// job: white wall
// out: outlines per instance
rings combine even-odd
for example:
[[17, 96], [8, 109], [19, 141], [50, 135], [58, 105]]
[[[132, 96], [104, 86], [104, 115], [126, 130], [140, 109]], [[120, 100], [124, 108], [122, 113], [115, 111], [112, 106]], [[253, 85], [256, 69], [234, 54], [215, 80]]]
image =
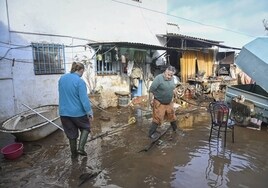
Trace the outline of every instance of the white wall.
[[117, 40], [118, 41], [130, 41], [147, 43], [152, 44], [159, 44], [155, 34], [164, 33], [166, 32], [166, 19], [165, 15], [155, 12], [140, 8], [138, 6], [166, 13], [166, 1], [162, 0], [142, 0], [142, 3], [137, 2], [130, 0], [113, 1], [113, 0], [40, 0], [27, 0], [19, 1], [7, 0], [9, 11], [10, 29], [13, 31], [27, 32], [44, 33], [73, 36], [90, 39], [97, 41]]
[[[58, 103], [57, 82], [60, 75], [34, 75], [33, 68], [32, 51], [31, 47], [26, 47], [33, 42], [41, 42], [54, 43], [66, 45], [65, 52], [67, 66], [65, 71], [69, 72], [71, 63], [75, 55], [87, 54], [89, 58], [93, 55], [94, 51], [80, 47], [66, 47], [69, 46], [84, 45], [93, 41], [99, 42], [116, 41], [138, 42], [142, 43], [160, 45], [156, 35], [166, 33], [166, 18], [165, 14], [167, 6], [167, 0], [142, 0], [141, 3], [130, 0], [56, 0], [25, 0], [21, 1], [9, 0], [0, 0], [0, 58], [4, 56], [0, 61], [0, 121], [20, 112], [27, 109], [20, 104], [24, 103], [32, 107], [36, 107], [40, 105]], [[102, 83], [101, 77], [97, 80]], [[13, 63], [12, 59], [16, 60]]]

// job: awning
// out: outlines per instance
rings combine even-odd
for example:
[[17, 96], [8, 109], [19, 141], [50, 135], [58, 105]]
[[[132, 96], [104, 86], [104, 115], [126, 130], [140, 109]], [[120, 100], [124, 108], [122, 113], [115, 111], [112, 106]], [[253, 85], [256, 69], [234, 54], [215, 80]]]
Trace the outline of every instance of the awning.
[[[220, 44], [221, 43], [224, 41], [218, 41], [206, 39], [198, 38], [185, 35], [180, 34], [168, 33], [169, 34], [159, 35], [157, 36], [161, 37], [165, 37], [169, 39], [169, 40], [172, 39], [177, 40], [175, 39], [180, 40], [186, 40], [198, 43], [199, 44], [201, 44], [212, 47], [213, 46], [217, 46], [221, 48], [224, 48], [236, 50], [241, 50], [241, 48], [232, 47]], [[168, 45], [168, 47], [172, 47], [170, 46]]]
[[94, 48], [98, 48], [100, 46], [112, 46], [128, 48], [144, 49], [159, 50], [176, 50], [176, 48], [160, 46], [158, 45], [154, 45], [142, 43], [128, 42], [97, 42], [95, 43], [88, 43], [88, 45]]

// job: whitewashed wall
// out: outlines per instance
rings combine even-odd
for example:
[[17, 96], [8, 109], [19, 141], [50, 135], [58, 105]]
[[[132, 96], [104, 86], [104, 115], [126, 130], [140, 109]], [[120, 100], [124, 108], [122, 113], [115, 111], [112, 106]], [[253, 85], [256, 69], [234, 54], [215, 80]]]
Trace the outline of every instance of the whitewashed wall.
[[[162, 34], [166, 32], [166, 16], [161, 13], [166, 13], [167, 4], [167, 0], [142, 0], [142, 3], [129, 0], [120, 1], [114, 0], [32, 0], [15, 1], [13, 0], [0, 0], [0, 58], [4, 56], [0, 61], [0, 121], [5, 119], [26, 109], [20, 103], [24, 103], [32, 107], [48, 104], [58, 104], [57, 82], [60, 75], [34, 75], [32, 59], [32, 51], [31, 47], [25, 47], [34, 42], [41, 42], [54, 43], [72, 46], [83, 45], [93, 41], [99, 42], [116, 41], [139, 42], [148, 44], [161, 45], [155, 34]], [[86, 54], [90, 58], [95, 51], [83, 48], [65, 47], [65, 53], [67, 66], [65, 71], [69, 72], [71, 63], [76, 55]], [[120, 90], [124, 90], [127, 85], [125, 80], [113, 88]], [[107, 83], [108, 78], [100, 78], [97, 79], [99, 83]], [[116, 80], [122, 81], [122, 78], [116, 76]]]

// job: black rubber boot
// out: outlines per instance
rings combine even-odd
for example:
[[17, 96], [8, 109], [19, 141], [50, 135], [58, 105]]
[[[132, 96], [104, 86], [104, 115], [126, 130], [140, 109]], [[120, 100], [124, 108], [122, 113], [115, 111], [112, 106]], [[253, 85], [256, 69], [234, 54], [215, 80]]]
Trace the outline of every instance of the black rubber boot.
[[156, 132], [158, 125], [155, 123], [153, 121], [149, 129], [148, 136], [151, 138], [154, 133]]
[[90, 131], [82, 130], [81, 133], [79, 142], [78, 151], [77, 150], [78, 154], [86, 156], [88, 154], [84, 151], [84, 147], [87, 141], [88, 136], [89, 132]]
[[69, 139], [70, 146], [71, 152], [71, 158], [74, 159], [76, 158], [78, 154], [77, 151], [77, 140], [75, 139]]
[[175, 121], [171, 122], [170, 123], [170, 124], [172, 128], [172, 129], [175, 133], [177, 129], [177, 122]]

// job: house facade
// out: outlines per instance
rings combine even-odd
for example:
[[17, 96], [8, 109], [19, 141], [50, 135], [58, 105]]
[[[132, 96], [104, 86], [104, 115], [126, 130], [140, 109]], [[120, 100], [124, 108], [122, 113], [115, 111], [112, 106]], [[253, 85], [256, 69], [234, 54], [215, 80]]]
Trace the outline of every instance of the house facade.
[[[58, 94], [57, 85], [59, 77], [63, 74], [69, 72], [72, 62], [77, 61], [83, 62], [87, 69], [83, 77], [87, 84], [89, 95], [96, 93], [101, 93], [99, 100], [101, 107], [117, 106], [117, 97], [116, 92], [128, 92], [133, 95], [139, 95], [147, 90], [140, 88], [146, 86], [141, 77], [144, 76], [144, 72], [149, 72], [151, 59], [155, 53], [164, 50], [165, 39], [156, 35], [160, 33], [166, 33], [166, 16], [167, 0], [127, 0], [123, 1], [111, 0], [72, 0], [68, 1], [62, 0], [55, 1], [51, 0], [26, 0], [22, 1], [0, 0], [0, 7], [0, 121], [26, 110], [22, 104], [26, 104], [32, 108], [49, 104], [58, 104]], [[136, 74], [132, 76], [130, 70], [135, 70]]]

